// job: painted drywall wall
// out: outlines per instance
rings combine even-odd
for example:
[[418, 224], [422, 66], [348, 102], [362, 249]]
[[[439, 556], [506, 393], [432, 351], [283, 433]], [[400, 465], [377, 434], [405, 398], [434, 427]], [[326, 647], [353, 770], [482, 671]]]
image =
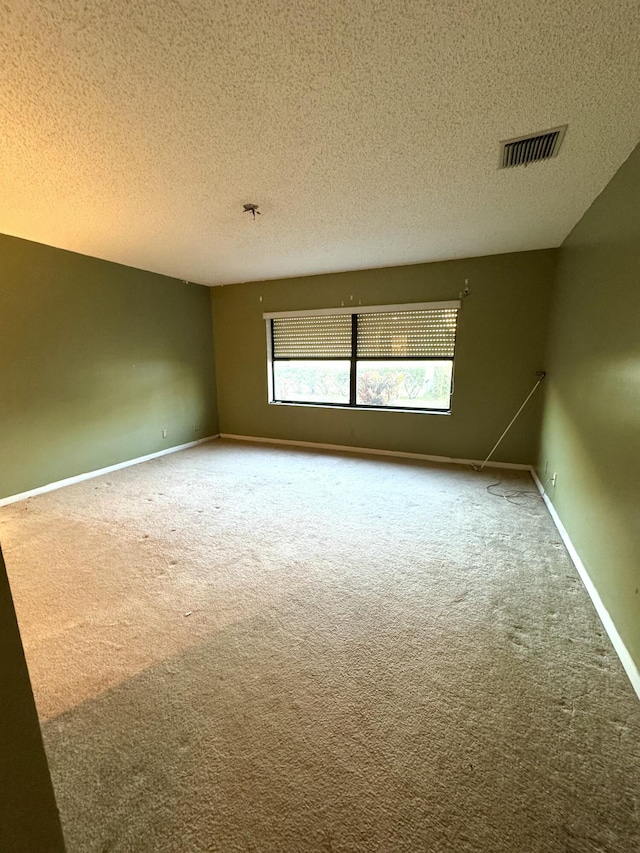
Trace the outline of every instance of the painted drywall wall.
[[[557, 274], [557, 288], [550, 339], [541, 448], [537, 470], [564, 525], [635, 663], [640, 666], [640, 146], [629, 158], [568, 237], [560, 250]], [[549, 479], [556, 471], [558, 475], [555, 489]]]
[[64, 843], [33, 696], [3, 558], [0, 551], [0, 791], [0, 850], [13, 853], [64, 853]]
[[210, 435], [218, 432], [210, 301], [208, 288], [6, 236], [0, 236], [0, 396], [3, 408], [0, 424], [0, 498]]
[[[544, 353], [555, 264], [554, 249], [454, 261], [218, 287], [211, 290], [221, 433], [299, 440], [467, 458], [484, 459], [535, 382], [535, 372], [544, 368]], [[457, 340], [455, 386], [451, 415], [272, 405], [267, 402], [266, 334], [263, 312], [457, 299], [467, 279], [471, 293], [463, 303]], [[535, 460], [539, 433], [540, 400], [534, 399], [495, 456], [496, 460], [529, 464]]]

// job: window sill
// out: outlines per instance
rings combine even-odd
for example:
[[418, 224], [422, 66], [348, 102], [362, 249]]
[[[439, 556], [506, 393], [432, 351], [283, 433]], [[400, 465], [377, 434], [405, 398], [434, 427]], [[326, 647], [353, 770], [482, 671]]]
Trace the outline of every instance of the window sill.
[[424, 409], [414, 408], [402, 408], [379, 406], [355, 406], [336, 404], [331, 404], [273, 401], [269, 401], [269, 405], [283, 407], [312, 408], [331, 409], [344, 410], [354, 412], [389, 412], [425, 415], [447, 416], [451, 415], [451, 410]]

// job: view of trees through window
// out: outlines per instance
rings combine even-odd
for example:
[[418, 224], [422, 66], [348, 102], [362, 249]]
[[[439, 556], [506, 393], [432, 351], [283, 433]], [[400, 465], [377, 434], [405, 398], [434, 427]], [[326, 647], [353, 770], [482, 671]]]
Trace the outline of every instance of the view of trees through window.
[[350, 398], [350, 360], [287, 360], [289, 361], [274, 361], [274, 396], [276, 400], [294, 402], [349, 404]]
[[451, 388], [452, 368], [452, 361], [406, 361], [360, 361], [357, 365], [357, 403], [361, 405], [384, 406], [407, 408], [449, 409]]
[[[382, 361], [362, 360], [357, 362], [356, 375], [356, 404], [366, 406], [448, 410], [450, 406], [452, 371], [452, 360], [394, 360]], [[349, 405], [350, 400], [350, 360], [279, 360], [274, 362], [274, 399], [282, 401]]]

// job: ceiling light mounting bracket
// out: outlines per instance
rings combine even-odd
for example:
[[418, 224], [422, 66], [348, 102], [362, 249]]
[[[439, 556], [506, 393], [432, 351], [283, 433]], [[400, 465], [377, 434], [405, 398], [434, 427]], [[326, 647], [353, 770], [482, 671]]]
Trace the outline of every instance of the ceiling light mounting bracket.
[[256, 214], [261, 215], [260, 211], [258, 209], [259, 205], [251, 203], [244, 203], [243, 206], [243, 213], [250, 212], [255, 221]]

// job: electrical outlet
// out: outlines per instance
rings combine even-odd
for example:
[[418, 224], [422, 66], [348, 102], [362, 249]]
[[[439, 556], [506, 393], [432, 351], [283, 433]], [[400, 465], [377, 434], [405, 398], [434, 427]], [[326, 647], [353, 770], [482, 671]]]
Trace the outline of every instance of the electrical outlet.
[[168, 430], [165, 428], [163, 429], [162, 430], [162, 437], [165, 438], [167, 437]]
[[198, 424], [194, 424], [194, 428], [193, 426], [194, 432], [199, 432], [200, 430], [200, 425]]
[[556, 487], [557, 481], [557, 472], [554, 472], [552, 478], [551, 477], [551, 482], [554, 488]]

